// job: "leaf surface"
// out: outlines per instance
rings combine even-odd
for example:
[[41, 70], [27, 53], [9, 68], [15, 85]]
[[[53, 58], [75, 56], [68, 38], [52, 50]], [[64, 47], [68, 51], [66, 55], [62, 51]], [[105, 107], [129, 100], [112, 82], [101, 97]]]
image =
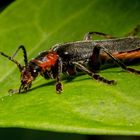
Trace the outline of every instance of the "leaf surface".
[[[41, 77], [38, 77], [34, 83], [32, 89], [26, 94], [8, 96], [8, 89], [18, 88], [20, 83], [18, 70], [14, 64], [1, 56], [0, 61], [0, 127], [18, 127], [63, 132], [91, 134], [112, 134], [135, 135], [140, 135], [140, 93], [139, 89], [140, 77], [123, 71], [119, 68], [111, 68], [100, 72], [100, 74], [109, 79], [114, 79], [119, 83], [114, 86], [109, 86], [90, 79], [90, 77], [86, 75], [77, 76], [73, 79], [64, 76], [62, 81], [64, 90], [61, 95], [55, 94], [55, 80], [45, 80]], [[57, 43], [67, 42], [81, 40], [86, 32], [93, 31], [97, 31], [111, 34], [114, 36], [122, 36], [132, 30], [140, 21], [140, 0], [135, 0], [131, 1], [125, 0], [118, 1], [106, 0], [82, 0], [78, 1], [74, 0], [46, 0], [16, 0], [0, 14], [0, 50], [10, 55], [12, 55], [18, 46], [22, 44], [26, 46], [28, 53], [29, 59], [38, 55], [39, 52], [48, 49], [53, 45]], [[21, 53], [15, 58], [23, 64], [23, 57]], [[133, 68], [140, 69], [140, 66], [132, 66]]]

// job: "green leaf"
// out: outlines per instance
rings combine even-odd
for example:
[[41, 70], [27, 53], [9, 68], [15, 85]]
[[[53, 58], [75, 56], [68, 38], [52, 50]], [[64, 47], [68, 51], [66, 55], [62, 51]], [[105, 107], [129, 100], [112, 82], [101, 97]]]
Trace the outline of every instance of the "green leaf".
[[[61, 95], [55, 94], [55, 80], [46, 80], [40, 76], [33, 82], [32, 90], [25, 94], [21, 94], [10, 96], [8, 94], [8, 89], [18, 88], [20, 83], [19, 76], [20, 75], [16, 66], [5, 58], [0, 55], [0, 127], [18, 127], [63, 132], [94, 134], [112, 134], [135, 135], [140, 135], [140, 93], [139, 89], [140, 77], [123, 71], [119, 68], [111, 68], [100, 72], [100, 74], [109, 79], [114, 79], [119, 83], [114, 86], [109, 86], [91, 79], [89, 76], [85, 75], [77, 76], [73, 79], [67, 77], [63, 77], [63, 86], [64, 90]], [[41, 51], [49, 49], [53, 45], [57, 43], [67, 42], [81, 40], [86, 32], [93, 31], [105, 32], [114, 36], [122, 36], [133, 30], [132, 29], [140, 22], [140, 0], [135, 0], [131, 1], [127, 0], [120, 0], [116, 1], [108, 0], [69, 0], [18, 0], [14, 2], [0, 14], [0, 50], [7, 54], [12, 55], [18, 46], [22, 44], [26, 46], [28, 53], [29, 59], [36, 56]], [[22, 63], [23, 63], [23, 56], [20, 52], [16, 59]], [[133, 68], [140, 69], [140, 66], [132, 66]]]

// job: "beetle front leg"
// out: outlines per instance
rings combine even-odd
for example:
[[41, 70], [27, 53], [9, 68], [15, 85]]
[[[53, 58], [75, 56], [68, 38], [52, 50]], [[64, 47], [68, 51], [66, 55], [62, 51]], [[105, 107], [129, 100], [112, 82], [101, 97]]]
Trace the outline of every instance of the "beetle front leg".
[[93, 72], [92, 72], [84, 66], [78, 62], [73, 62], [73, 63], [77, 68], [86, 73], [94, 79], [98, 81], [100, 81], [104, 83], [112, 85], [110, 84], [116, 84], [116, 81], [112, 80], [108, 80], [98, 74], [97, 74]]
[[62, 72], [62, 61], [60, 57], [59, 56], [58, 63], [58, 73], [56, 77], [57, 82], [56, 83], [56, 91], [59, 95], [62, 91], [62, 84], [60, 79], [60, 75]]
[[103, 37], [107, 39], [113, 39], [117, 37], [114, 37], [111, 35], [99, 32], [89, 32], [85, 34], [84, 39], [85, 40], [92, 40], [93, 35], [97, 35]]

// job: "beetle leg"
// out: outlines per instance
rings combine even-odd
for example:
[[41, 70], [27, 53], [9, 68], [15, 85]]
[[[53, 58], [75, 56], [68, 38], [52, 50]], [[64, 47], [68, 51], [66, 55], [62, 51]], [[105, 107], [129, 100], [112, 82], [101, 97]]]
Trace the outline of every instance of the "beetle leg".
[[140, 34], [140, 25], [138, 24], [131, 32], [126, 35], [127, 36], [134, 36], [138, 35], [139, 32]]
[[101, 36], [105, 38], [110, 39], [117, 38], [112, 36], [111, 35], [99, 32], [89, 32], [85, 34], [84, 39], [85, 40], [92, 40], [93, 35], [96, 35]]
[[117, 58], [112, 55], [107, 49], [103, 47], [98, 47], [97, 45], [98, 48], [103, 50], [111, 59], [115, 62], [123, 69], [129, 72], [137, 74], [140, 74], [140, 71], [138, 70], [136, 70], [132, 68], [127, 67], [126, 65]]
[[76, 75], [76, 69], [74, 65], [71, 65], [69, 64], [63, 67], [65, 72], [66, 72], [67, 75], [72, 76]]
[[97, 72], [100, 68], [100, 49], [96, 47], [93, 49], [93, 51], [92, 55], [89, 59], [89, 63], [88, 61], [89, 68], [92, 68], [90, 70], [94, 72]]
[[62, 84], [60, 79], [60, 75], [62, 72], [62, 61], [60, 57], [59, 56], [58, 63], [58, 73], [56, 77], [57, 82], [56, 83], [56, 90], [58, 94], [62, 92]]
[[77, 62], [73, 62], [73, 63], [77, 68], [86, 73], [94, 79], [98, 81], [105, 82], [103, 83], [110, 84], [114, 84], [117, 83], [113, 80], [108, 80], [98, 74], [97, 74], [93, 72], [92, 72], [84, 66], [81, 64]]

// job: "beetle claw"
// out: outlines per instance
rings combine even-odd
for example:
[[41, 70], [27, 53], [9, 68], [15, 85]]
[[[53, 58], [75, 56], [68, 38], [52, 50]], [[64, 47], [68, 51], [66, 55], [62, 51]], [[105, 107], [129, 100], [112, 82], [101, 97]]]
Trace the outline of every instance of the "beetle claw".
[[59, 81], [56, 85], [56, 90], [59, 95], [62, 91], [62, 85]]

